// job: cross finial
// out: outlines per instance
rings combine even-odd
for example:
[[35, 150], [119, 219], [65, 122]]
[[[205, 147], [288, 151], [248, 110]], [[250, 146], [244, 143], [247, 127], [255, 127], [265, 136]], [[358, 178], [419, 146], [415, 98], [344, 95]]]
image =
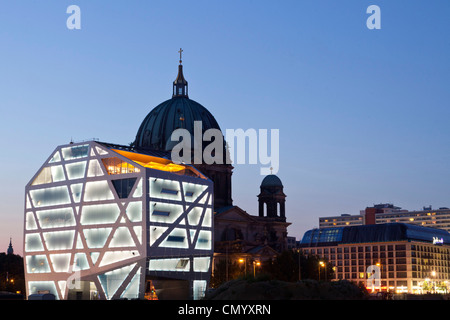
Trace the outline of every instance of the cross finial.
[[270, 166], [271, 175], [272, 173], [273, 168], [271, 167]]
[[179, 62], [181, 65], [182, 61], [182, 53], [183, 51], [181, 47], [179, 51], [178, 51], [180, 55], [180, 59]]

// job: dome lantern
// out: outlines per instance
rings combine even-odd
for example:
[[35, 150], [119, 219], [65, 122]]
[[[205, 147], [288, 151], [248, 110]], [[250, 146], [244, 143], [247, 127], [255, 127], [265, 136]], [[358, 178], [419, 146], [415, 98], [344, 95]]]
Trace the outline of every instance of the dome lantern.
[[180, 56], [179, 64], [178, 69], [178, 73], [177, 77], [173, 83], [173, 93], [172, 97], [188, 97], [188, 83], [185, 79], [183, 74], [182, 55], [183, 50], [180, 48], [179, 52]]

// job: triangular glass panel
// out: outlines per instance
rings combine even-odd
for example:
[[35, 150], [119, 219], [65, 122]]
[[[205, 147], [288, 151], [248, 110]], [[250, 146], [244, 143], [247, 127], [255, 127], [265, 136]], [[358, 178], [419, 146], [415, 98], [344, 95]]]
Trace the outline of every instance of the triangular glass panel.
[[49, 161], [49, 163], [54, 163], [59, 162], [61, 161], [61, 157], [59, 151], [56, 151], [55, 153]]
[[117, 290], [122, 284], [125, 279], [126, 279], [133, 268], [136, 264], [132, 264], [132, 265], [110, 271], [105, 273], [98, 276], [98, 278], [107, 298], [110, 299], [113, 297]]
[[91, 260], [92, 258], [92, 263], [95, 265], [97, 261], [100, 254], [99, 252], [90, 252]]
[[64, 295], [66, 287], [67, 281], [65, 280], [63, 281], [58, 281], [58, 285], [60, 289], [61, 295], [61, 297], [64, 297]]
[[84, 249], [83, 243], [82, 242], [80, 233], [78, 232], [77, 236], [76, 249]]
[[104, 155], [108, 154], [108, 152], [96, 146], [95, 148], [98, 154], [100, 155]]
[[210, 208], [206, 208], [206, 210], [205, 214], [203, 218], [202, 225], [202, 227], [211, 227], [212, 225], [212, 209]]
[[137, 178], [128, 178], [126, 179], [122, 179], [112, 180], [112, 183], [114, 187], [119, 198], [123, 199], [128, 197], [130, 193], [133, 188]]
[[140, 269], [134, 276], [124, 291], [121, 296], [121, 298], [128, 299], [135, 299], [139, 298], [139, 294], [140, 274]]
[[139, 242], [139, 244], [142, 244], [142, 227], [140, 226], [134, 226], [133, 229]]
[[150, 231], [149, 233], [150, 237], [150, 241], [149, 242], [150, 246], [154, 244], [168, 228], [166, 227], [150, 227]]
[[113, 248], [114, 247], [126, 247], [135, 246], [133, 239], [129, 230], [127, 227], [118, 227], [110, 243], [109, 247]]
[[26, 215], [26, 230], [33, 230], [37, 229], [37, 225], [33, 214], [32, 212], [27, 212]]
[[52, 176], [51, 169], [48, 167], [44, 167], [37, 176], [32, 183], [32, 185], [37, 185], [50, 183], [54, 182], [52, 180]]
[[32, 209], [32, 206], [28, 195], [26, 195], [26, 209]]
[[142, 195], [142, 179], [140, 179], [138, 184], [134, 192], [132, 197], [135, 198], [141, 197]]
[[88, 172], [87, 176], [90, 177], [103, 176], [104, 174], [102, 169], [97, 159], [91, 159], [89, 163]]
[[196, 230], [189, 229], [191, 230], [189, 230], [190, 232], [190, 237], [191, 245], [194, 241], [196, 232], [198, 231]]
[[193, 207], [188, 214], [188, 220], [190, 225], [194, 226], [198, 225], [199, 222], [203, 212], [203, 208], [201, 207]]

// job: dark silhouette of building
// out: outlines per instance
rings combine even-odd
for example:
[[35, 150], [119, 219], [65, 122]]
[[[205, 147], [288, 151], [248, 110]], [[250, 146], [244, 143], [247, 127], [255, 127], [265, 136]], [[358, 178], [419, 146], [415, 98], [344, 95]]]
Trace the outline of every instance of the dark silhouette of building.
[[266, 212], [266, 216], [270, 218], [279, 218], [279, 220], [286, 221], [285, 212], [285, 200], [286, 196], [283, 191], [283, 186], [281, 180], [275, 175], [272, 174], [265, 177], [262, 182], [260, 188], [260, 194], [258, 195], [259, 207], [259, 217], [264, 217], [265, 216], [264, 212]]
[[12, 240], [10, 237], [10, 242], [7, 250], [7, 254], [10, 255], [14, 254], [14, 251], [12, 245]]

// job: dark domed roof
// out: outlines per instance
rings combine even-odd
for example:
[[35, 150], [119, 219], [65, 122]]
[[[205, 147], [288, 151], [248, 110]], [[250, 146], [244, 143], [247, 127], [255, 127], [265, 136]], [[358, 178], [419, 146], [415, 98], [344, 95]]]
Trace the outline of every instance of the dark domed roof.
[[137, 133], [134, 146], [140, 148], [148, 148], [160, 150], [170, 151], [174, 145], [171, 141], [171, 136], [173, 131], [179, 128], [187, 129], [193, 136], [194, 132], [194, 121], [202, 121], [202, 133], [209, 129], [221, 129], [213, 116], [205, 107], [193, 100], [185, 96], [176, 96], [163, 102], [154, 108], [144, 119]]
[[271, 174], [269, 175], [267, 175], [263, 180], [261, 184], [261, 187], [269, 187], [278, 186], [282, 187], [283, 186], [281, 181], [278, 176]]

